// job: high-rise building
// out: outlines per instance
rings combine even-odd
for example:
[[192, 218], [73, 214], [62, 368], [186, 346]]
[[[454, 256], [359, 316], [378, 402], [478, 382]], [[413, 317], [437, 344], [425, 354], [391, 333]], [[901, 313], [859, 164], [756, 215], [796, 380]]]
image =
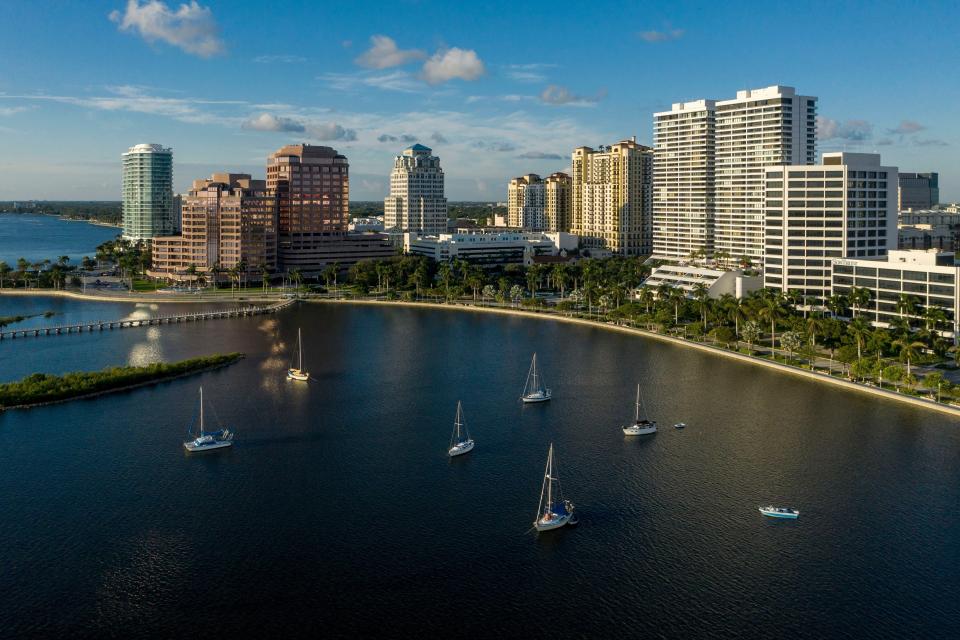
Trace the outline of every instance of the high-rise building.
[[736, 98], [728, 100], [703, 100], [673, 105], [672, 111], [655, 114], [655, 131], [657, 147], [657, 187], [654, 206], [656, 221], [654, 252], [657, 258], [682, 258], [697, 250], [734, 259], [744, 258], [758, 265], [763, 261], [763, 225], [764, 169], [772, 165], [803, 165], [815, 162], [816, 98], [797, 95], [793, 87], [772, 86], [759, 89], [738, 91]]
[[420, 144], [414, 144], [403, 151], [395, 160], [395, 164], [390, 176], [390, 193], [384, 202], [384, 221], [386, 230], [396, 232], [413, 232], [428, 235], [435, 235], [447, 232], [447, 201], [444, 195], [444, 177], [439, 158], [433, 155], [430, 148]]
[[939, 175], [935, 172], [928, 173], [900, 173], [898, 177], [899, 186], [898, 195], [898, 206], [900, 211], [913, 210], [923, 210], [930, 209], [939, 204]]
[[174, 231], [174, 197], [172, 183], [172, 149], [156, 144], [137, 144], [122, 155], [122, 207], [123, 237], [130, 240], [149, 240], [155, 237], [168, 235]]
[[342, 240], [347, 234], [349, 218], [349, 167], [347, 158], [330, 147], [300, 144], [284, 146], [268, 158], [266, 186], [278, 197], [279, 262], [284, 269], [318, 270], [326, 263], [330, 243]]
[[785, 291], [796, 290], [809, 297], [823, 300], [829, 297], [831, 289], [831, 260], [838, 258], [877, 258], [897, 247], [896, 167], [881, 166], [880, 155], [874, 154], [837, 152], [823, 154], [821, 165], [768, 166], [765, 170], [765, 241], [764, 286]]
[[570, 176], [561, 172], [556, 172], [544, 179], [545, 191], [545, 208], [546, 230], [553, 232], [566, 232], [570, 231], [571, 203], [571, 189], [572, 181]]
[[772, 86], [767, 88], [738, 91], [736, 99], [716, 101], [716, 189], [714, 221], [715, 229], [715, 250], [735, 258], [745, 257], [758, 264], [763, 262], [764, 170], [771, 165], [802, 165], [815, 163], [816, 97], [797, 96], [793, 87]]
[[526, 175], [511, 179], [508, 185], [507, 212], [507, 226], [540, 231], [546, 229], [545, 202], [545, 184], [538, 174], [526, 174]]
[[576, 148], [572, 155], [571, 210], [571, 233], [579, 236], [582, 248], [607, 250], [620, 255], [642, 255], [650, 253], [652, 246], [652, 192], [653, 150], [630, 139], [594, 150], [588, 147]]
[[152, 267], [149, 275], [179, 280], [191, 280], [202, 275], [209, 281], [218, 275], [212, 273], [216, 267], [224, 273], [239, 266], [246, 277], [260, 277], [264, 266], [272, 272], [277, 268], [277, 237], [278, 215], [277, 199], [275, 193], [267, 188], [265, 181], [252, 179], [249, 174], [215, 173], [208, 179], [196, 180], [188, 194], [181, 197], [181, 235], [154, 238], [152, 245]]
[[656, 257], [684, 259], [697, 252], [712, 254], [714, 237], [714, 192], [716, 133], [715, 100], [701, 100], [692, 102], [673, 104], [671, 111], [654, 114], [654, 141], [653, 252]]

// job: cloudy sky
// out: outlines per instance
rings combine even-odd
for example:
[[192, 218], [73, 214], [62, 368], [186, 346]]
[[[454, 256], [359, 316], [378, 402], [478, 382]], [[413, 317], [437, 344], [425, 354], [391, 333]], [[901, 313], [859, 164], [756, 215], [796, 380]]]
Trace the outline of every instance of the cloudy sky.
[[819, 97], [820, 150], [876, 151], [903, 170], [940, 170], [942, 199], [960, 200], [960, 125], [958, 121], [960, 42], [955, 32], [960, 16], [957, 2], [763, 3], [606, 2], [568, 3], [393, 1], [286, 2], [118, 0], [77, 2], [6, 0], [0, 21], [0, 199], [119, 199], [120, 154], [133, 143], [154, 142], [174, 147], [176, 189], [216, 170], [246, 171], [262, 178], [267, 154], [284, 144], [305, 141], [333, 146], [350, 158], [353, 199], [382, 199], [394, 155], [416, 140], [429, 146], [442, 158], [450, 199], [504, 200], [508, 178], [531, 171], [543, 174], [567, 168], [573, 147], [609, 143], [633, 135], [650, 144], [653, 113], [678, 101], [733, 97], [737, 89], [782, 84]]

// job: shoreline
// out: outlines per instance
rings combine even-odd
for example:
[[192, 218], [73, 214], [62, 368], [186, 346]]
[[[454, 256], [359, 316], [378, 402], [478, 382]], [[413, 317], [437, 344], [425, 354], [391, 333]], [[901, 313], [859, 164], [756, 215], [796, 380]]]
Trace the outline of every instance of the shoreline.
[[[342, 299], [307, 297], [299, 300], [309, 303], [393, 306], [495, 314], [561, 322], [608, 330], [657, 340], [742, 362], [759, 366], [857, 392], [936, 411], [960, 418], [960, 407], [936, 402], [928, 399], [870, 386], [860, 383], [734, 351], [637, 328], [610, 323], [567, 316], [554, 312], [539, 312], [520, 309], [482, 306], [463, 302], [448, 303], [403, 301], [399, 300]], [[190, 304], [275, 302], [279, 299], [276, 295], [270, 296], [245, 295], [243, 301], [227, 298], [204, 298], [200, 299], [164, 298], [156, 294], [131, 294], [127, 296], [109, 295], [103, 296], [63, 290], [0, 290], [0, 297], [7, 293], [16, 296], [58, 296], [95, 302], [172, 303]]]
[[490, 313], [569, 323], [654, 339], [680, 346], [694, 349], [746, 363], [761, 366], [784, 373], [858, 392], [940, 412], [960, 418], [960, 407], [944, 404], [918, 397], [869, 386], [853, 381], [841, 379], [825, 374], [708, 345], [632, 327], [565, 316], [554, 313], [547, 313], [522, 310], [485, 307], [459, 303], [450, 304], [398, 301], [334, 299], [306, 299], [309, 303], [379, 305], [398, 305], [408, 307], [423, 307], [456, 311]]
[[67, 398], [5, 407], [0, 407], [0, 415], [7, 410], [20, 410], [60, 404], [73, 401], [93, 398], [109, 394], [136, 389], [210, 371], [227, 367], [245, 358], [245, 354], [232, 361], [210, 365], [206, 367], [178, 374], [109, 389], [102, 390]]

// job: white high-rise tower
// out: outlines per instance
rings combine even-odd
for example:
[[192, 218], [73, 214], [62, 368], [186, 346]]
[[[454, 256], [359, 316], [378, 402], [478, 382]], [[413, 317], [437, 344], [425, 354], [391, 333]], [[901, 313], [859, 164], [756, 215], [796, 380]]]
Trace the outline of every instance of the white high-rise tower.
[[172, 185], [172, 149], [156, 144], [137, 144], [123, 154], [122, 185], [122, 207], [123, 237], [130, 240], [148, 240], [154, 237], [170, 235], [174, 230], [174, 197]]
[[433, 155], [431, 149], [421, 144], [415, 144], [403, 151], [402, 155], [396, 156], [395, 164], [390, 177], [390, 195], [384, 200], [384, 226], [388, 231], [420, 233], [426, 235], [435, 235], [447, 232], [447, 201], [444, 195], [444, 177], [439, 158]]

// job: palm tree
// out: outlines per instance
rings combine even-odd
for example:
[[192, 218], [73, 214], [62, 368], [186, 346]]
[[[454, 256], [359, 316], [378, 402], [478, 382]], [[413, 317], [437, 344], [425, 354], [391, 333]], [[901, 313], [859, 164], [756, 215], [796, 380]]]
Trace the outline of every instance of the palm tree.
[[552, 270], [552, 278], [555, 286], [560, 286], [560, 297], [563, 298], [565, 294], [565, 288], [569, 281], [569, 270], [566, 264], [556, 264]]
[[650, 312], [650, 305], [653, 301], [655, 296], [653, 291], [651, 287], [645, 285], [640, 287], [639, 294], [639, 299], [641, 303], [645, 305], [645, 311], [648, 315]]
[[911, 340], [907, 337], [894, 340], [893, 346], [898, 349], [900, 359], [906, 363], [907, 367], [907, 377], [911, 377], [911, 364], [920, 354], [920, 350], [926, 347], [921, 341]]
[[270, 270], [268, 266], [264, 263], [260, 263], [258, 267], [261, 276], [262, 282], [262, 287], [264, 292], [266, 292], [267, 284], [269, 280]]
[[290, 271], [290, 279], [295, 285], [298, 295], [300, 286], [303, 280], [303, 276], [301, 270], [297, 268]]
[[816, 341], [816, 337], [823, 324], [821, 319], [812, 315], [805, 318], [804, 323], [804, 327], [810, 337], [810, 343], [815, 352], [817, 346]]
[[849, 299], [853, 309], [853, 317], [857, 318], [857, 312], [864, 306], [870, 302], [872, 295], [870, 290], [864, 287], [853, 287], [850, 292]]
[[438, 268], [438, 278], [443, 282], [445, 290], [445, 298], [449, 300], [450, 296], [450, 289], [449, 285], [452, 274], [452, 270], [450, 264], [444, 261]]
[[705, 332], [707, 327], [707, 308], [709, 297], [709, 288], [703, 283], [697, 283], [693, 288], [693, 297], [698, 303], [700, 309], [702, 324]]
[[4, 261], [0, 261], [0, 289], [4, 288], [3, 287], [4, 279], [12, 272], [12, 268]]
[[907, 294], [900, 294], [896, 306], [896, 311], [906, 317], [908, 322], [912, 325], [912, 316], [916, 315], [918, 303], [916, 298]]
[[927, 331], [935, 331], [940, 326], [947, 321], [946, 313], [940, 307], [934, 306], [930, 306], [923, 310], [922, 316], [924, 320]]
[[779, 292], [772, 290], [762, 298], [762, 305], [757, 314], [759, 319], [769, 322], [771, 330], [771, 354], [776, 358], [775, 348], [776, 340], [776, 324], [782, 317], [783, 313], [782, 298]]
[[667, 301], [672, 304], [674, 308], [674, 324], [679, 325], [679, 306], [686, 298], [684, 291], [678, 288], [668, 286], [669, 290]]
[[827, 301], [826, 306], [831, 312], [835, 319], [846, 307], [846, 299], [843, 295], [837, 294], [833, 294]]
[[870, 326], [868, 322], [861, 317], [854, 317], [847, 326], [847, 331], [855, 341], [857, 348], [857, 357], [859, 361], [862, 357], [862, 348], [864, 343], [870, 332]]

